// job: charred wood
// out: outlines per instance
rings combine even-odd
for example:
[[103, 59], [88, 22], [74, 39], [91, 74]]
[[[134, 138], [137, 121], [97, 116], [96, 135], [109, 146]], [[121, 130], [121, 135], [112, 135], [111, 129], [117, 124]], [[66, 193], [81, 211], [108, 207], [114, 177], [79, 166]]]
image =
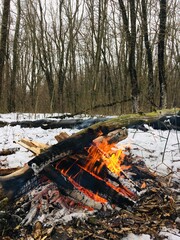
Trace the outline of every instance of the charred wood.
[[96, 209], [101, 209], [105, 206], [102, 205], [102, 203], [96, 201], [86, 195], [82, 192], [81, 192], [77, 189], [75, 189], [74, 185], [69, 181], [68, 180], [66, 177], [59, 173], [60, 172], [53, 167], [49, 165], [50, 166], [45, 167], [43, 171], [44, 171], [45, 175], [52, 181], [57, 184], [57, 186], [59, 189], [61, 194], [68, 196], [72, 198], [76, 201], [80, 202], [80, 203], [93, 208]]
[[[110, 132], [108, 127], [98, 127], [98, 128], [94, 130], [92, 129], [88, 129], [85, 131], [78, 134], [75, 134], [68, 138], [54, 145], [48, 149], [43, 153], [42, 153], [34, 158], [30, 161], [28, 163], [29, 166], [33, 169], [35, 173], [37, 173], [43, 170], [43, 168], [49, 164], [50, 164], [54, 163], [67, 156], [78, 153], [83, 151], [86, 146], [86, 148], [90, 147], [94, 139], [98, 137], [100, 135], [106, 135]], [[125, 139], [127, 136], [127, 131], [128, 130], [124, 129], [117, 132], [119, 133], [116, 132], [114, 137], [117, 136], [119, 140], [119, 141]], [[115, 128], [111, 127], [111, 131], [112, 131], [117, 128]]]

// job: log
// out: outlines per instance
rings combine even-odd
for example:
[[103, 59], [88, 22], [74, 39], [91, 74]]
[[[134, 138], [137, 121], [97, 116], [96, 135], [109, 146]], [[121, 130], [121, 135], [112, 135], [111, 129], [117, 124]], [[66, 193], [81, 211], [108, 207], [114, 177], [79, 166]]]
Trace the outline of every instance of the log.
[[[63, 128], [76, 128], [81, 129], [86, 128], [98, 122], [102, 122], [108, 119], [107, 117], [92, 118], [91, 116], [91, 118], [83, 120], [82, 118], [78, 118], [66, 119], [58, 120], [46, 119], [36, 120], [30, 121], [32, 120], [18, 121], [12, 122], [11, 121], [10, 126], [14, 126], [19, 125], [24, 128], [31, 128], [31, 127], [35, 128], [40, 127], [46, 130], [46, 129]], [[4, 126], [10, 124], [6, 122], [1, 122], [0, 125]]]
[[[102, 123], [102, 122], [97, 123], [91, 126], [91, 129], [95, 129], [94, 130], [101, 126], [101, 127], [105, 127], [108, 128], [109, 131], [113, 131], [113, 130], [122, 128], [123, 127], [130, 128], [138, 125], [147, 124], [153, 127], [154, 125], [155, 127], [155, 123], [159, 123], [163, 125], [163, 126], [167, 125], [164, 121], [166, 120], [165, 116], [175, 116], [179, 119], [177, 121], [173, 121], [173, 126], [176, 127], [179, 122], [180, 112], [180, 108], [175, 108], [177, 109], [165, 109], [154, 111], [155, 112], [146, 113], [128, 114], [122, 115], [118, 117], [110, 119]], [[83, 130], [77, 134], [79, 134], [84, 131], [87, 131], [87, 129]], [[168, 127], [164, 128], [167, 129], [167, 128]]]
[[103, 179], [99, 177], [93, 177], [91, 173], [90, 173], [84, 169], [78, 164], [74, 164], [73, 160], [69, 159], [68, 164], [66, 160], [65, 158], [65, 160], [60, 162], [60, 164], [58, 164], [58, 169], [60, 172], [60, 176], [62, 168], [66, 173], [67, 174], [63, 174], [63, 176], [68, 178], [69, 179], [73, 179], [73, 182], [78, 183], [79, 187], [83, 188], [88, 190], [94, 194], [98, 194], [101, 197], [108, 200], [111, 204], [115, 204], [119, 206], [133, 205], [133, 200], [135, 200], [136, 196], [129, 190], [121, 184], [121, 185], [116, 188], [109, 184]]
[[55, 140], [56, 138], [57, 142], [61, 142], [63, 140], [69, 137], [71, 135], [69, 135], [65, 132], [61, 132], [61, 133], [55, 136]]
[[14, 168], [0, 168], [0, 176], [3, 176], [8, 175], [16, 171], [21, 169], [21, 167], [18, 167]]

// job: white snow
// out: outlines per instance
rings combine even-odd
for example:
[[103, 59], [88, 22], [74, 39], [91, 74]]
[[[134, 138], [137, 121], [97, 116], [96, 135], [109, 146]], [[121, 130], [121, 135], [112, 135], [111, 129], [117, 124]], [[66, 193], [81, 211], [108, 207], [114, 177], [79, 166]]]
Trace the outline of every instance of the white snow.
[[[150, 127], [148, 132], [144, 132], [139, 130], [131, 129], [128, 130], [128, 138], [118, 144], [120, 148], [122, 144], [130, 145], [134, 156], [140, 156], [145, 162], [148, 167], [157, 173], [165, 175], [171, 172], [176, 180], [180, 182], [180, 131], [170, 130], [172, 131], [166, 130], [168, 131], [155, 130]], [[19, 148], [21, 149], [14, 154], [6, 156], [0, 156], [0, 167], [12, 167], [23, 166], [27, 162], [34, 157], [32, 153], [28, 151], [24, 148], [20, 146], [17, 142], [23, 138], [27, 138], [47, 144], [51, 145], [56, 143], [54, 136], [62, 132], [66, 132], [71, 135], [79, 130], [75, 129], [64, 129], [60, 128], [56, 129], [43, 130], [42, 128], [21, 128], [20, 126], [16, 126], [12, 127], [9, 125], [4, 127], [0, 128], [0, 150], [8, 148]], [[14, 113], [9, 114], [0, 114], [0, 121], [4, 121], [8, 122], [25, 120], [29, 119], [32, 120], [39, 119], [43, 119], [49, 117], [60, 115], [55, 113], [53, 114], [46, 114]], [[160, 236], [164, 236], [164, 239], [171, 240], [175, 240], [180, 239], [180, 234], [178, 230], [167, 229], [163, 229]], [[147, 240], [151, 240], [150, 236], [145, 234], [138, 236], [132, 233], [127, 236], [122, 240], [141, 240], [139, 239]]]
[[167, 174], [170, 172], [174, 173], [174, 177], [180, 178], [180, 131], [171, 130], [163, 131], [159, 130], [155, 130], [151, 128], [149, 128], [148, 132], [144, 132], [139, 130], [129, 129], [128, 136], [125, 140], [119, 143], [119, 147], [122, 144], [130, 144], [132, 149], [132, 153], [136, 156], [142, 157], [148, 167], [154, 171], [160, 174]]
[[140, 235], [136, 235], [132, 233], [128, 234], [128, 236], [121, 239], [124, 240], [151, 240], [151, 237], [148, 235], [144, 234]]

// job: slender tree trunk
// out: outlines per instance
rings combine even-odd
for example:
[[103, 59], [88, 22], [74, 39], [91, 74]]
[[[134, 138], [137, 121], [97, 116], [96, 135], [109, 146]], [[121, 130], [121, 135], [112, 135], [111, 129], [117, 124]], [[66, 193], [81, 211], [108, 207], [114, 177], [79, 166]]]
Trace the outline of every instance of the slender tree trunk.
[[41, 62], [41, 66], [44, 72], [46, 78], [48, 89], [50, 101], [50, 110], [52, 113], [54, 109], [55, 111], [55, 88], [53, 79], [52, 64], [51, 60], [52, 54], [52, 52], [48, 50], [50, 50], [50, 48], [47, 35], [47, 25], [43, 11], [42, 4], [40, 0], [38, 0], [39, 9], [40, 13], [40, 17], [39, 21], [40, 27], [40, 32], [41, 38], [40, 40], [41, 42], [38, 41], [38, 46], [40, 56], [42, 54]]
[[152, 52], [149, 40], [148, 32], [147, 15], [147, 4], [145, 0], [141, 0], [142, 12], [142, 16], [143, 30], [144, 40], [146, 51], [146, 55], [148, 67], [148, 101], [149, 101], [151, 105], [151, 109], [152, 111], [152, 106], [155, 106], [154, 99], [154, 90], [153, 73], [153, 65], [152, 56]]
[[3, 76], [4, 64], [6, 56], [6, 47], [8, 35], [8, 23], [10, 12], [10, 0], [4, 0], [3, 11], [2, 21], [1, 25], [0, 38], [0, 105], [2, 101], [3, 81]]
[[136, 21], [135, 4], [135, 0], [131, 0], [130, 3], [130, 7], [131, 25], [131, 31], [130, 46], [129, 63], [129, 69], [131, 82], [132, 94], [132, 98], [133, 112], [137, 113], [139, 110], [139, 88], [137, 79], [137, 75], [135, 63], [135, 57], [136, 39]]
[[133, 112], [138, 112], [139, 110], [139, 89], [135, 64], [135, 55], [136, 35], [136, 21], [135, 4], [135, 0], [130, 1], [130, 9], [131, 27], [131, 31], [130, 33], [128, 19], [125, 7], [123, 0], [119, 0], [120, 10], [121, 8], [123, 22], [124, 28], [124, 30], [126, 34], [126, 40], [128, 44], [129, 52], [129, 71], [131, 83], [132, 106]]
[[16, 25], [14, 37], [13, 48], [13, 69], [12, 69], [10, 85], [8, 101], [8, 111], [10, 112], [14, 112], [16, 108], [15, 95], [16, 97], [16, 80], [18, 65], [19, 60], [18, 59], [18, 49], [19, 33], [20, 25], [21, 13], [21, 9], [20, 0], [18, 0], [17, 3], [17, 14]]
[[167, 106], [167, 88], [165, 70], [165, 42], [166, 28], [167, 6], [166, 0], [160, 0], [160, 11], [159, 18], [160, 22], [159, 27], [158, 46], [158, 63], [159, 75], [160, 93], [160, 102], [159, 107], [162, 108], [166, 108]]

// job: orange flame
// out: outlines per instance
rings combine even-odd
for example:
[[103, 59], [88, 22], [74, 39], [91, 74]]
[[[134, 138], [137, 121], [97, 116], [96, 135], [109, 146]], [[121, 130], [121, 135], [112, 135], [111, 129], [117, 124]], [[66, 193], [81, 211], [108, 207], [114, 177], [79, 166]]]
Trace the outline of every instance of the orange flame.
[[[119, 176], [120, 172], [124, 169], [123, 166], [121, 166], [124, 160], [125, 155], [122, 149], [117, 149], [116, 145], [114, 144], [109, 144], [107, 140], [105, 139], [104, 138], [101, 142], [95, 143], [87, 150], [89, 154], [87, 158], [87, 163], [85, 167], [87, 170], [91, 172], [91, 171], [99, 173], [101, 169], [104, 165], [113, 173], [114, 173]], [[97, 162], [99, 162], [99, 164], [97, 167]], [[124, 167], [127, 168], [127, 166]]]
[[[111, 188], [115, 190], [115, 191], [131, 198], [135, 198], [135, 194], [129, 190], [129, 189], [124, 186], [115, 186], [110, 182], [103, 179], [99, 176], [99, 174], [103, 166], [106, 166], [109, 170], [110, 171], [118, 177], [120, 177], [122, 171], [123, 172], [126, 168], [127, 170], [130, 166], [123, 165], [125, 154], [123, 150], [117, 148], [116, 144], [109, 144], [107, 139], [103, 138], [99, 139], [101, 140], [94, 141], [92, 145], [87, 149], [88, 155], [86, 159], [86, 163], [85, 166], [80, 165], [79, 161], [78, 160], [73, 163], [77, 164], [81, 169], [86, 171], [98, 179], [102, 180]], [[102, 197], [101, 197], [99, 193], [94, 193], [91, 191], [83, 187], [78, 183], [74, 180], [76, 176], [72, 176], [70, 177], [68, 173], [71, 168], [74, 165], [72, 164], [68, 169], [62, 169], [60, 170], [63, 175], [67, 177], [70, 182], [80, 191], [84, 193], [84, 194], [98, 202], [105, 203], [108, 201]], [[82, 174], [80, 170], [76, 175]], [[58, 163], [57, 165], [57, 170], [58, 168]]]

